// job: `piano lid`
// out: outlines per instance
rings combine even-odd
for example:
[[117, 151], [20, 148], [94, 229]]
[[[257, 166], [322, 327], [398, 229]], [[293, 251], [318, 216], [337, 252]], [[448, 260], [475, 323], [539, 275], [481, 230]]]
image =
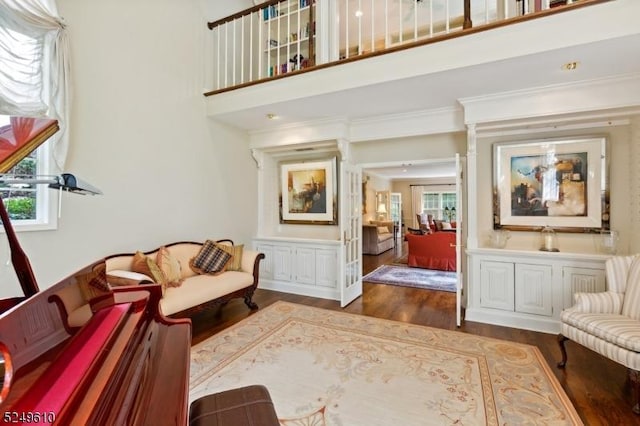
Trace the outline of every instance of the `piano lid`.
[[45, 141], [59, 130], [59, 128], [57, 120], [46, 118], [20, 117], [10, 117], [10, 124], [0, 127], [0, 173], [6, 173]]

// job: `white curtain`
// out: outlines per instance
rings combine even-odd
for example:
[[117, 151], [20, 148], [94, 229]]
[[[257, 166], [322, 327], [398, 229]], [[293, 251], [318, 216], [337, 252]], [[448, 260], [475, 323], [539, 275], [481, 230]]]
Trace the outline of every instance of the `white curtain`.
[[55, 0], [0, 0], [0, 114], [22, 116], [47, 116], [58, 120], [60, 130], [53, 140], [53, 156], [58, 170], [62, 172], [68, 148], [68, 135], [70, 112], [70, 83], [69, 44], [64, 22], [58, 15]]
[[417, 220], [417, 214], [422, 213], [422, 200], [423, 196], [424, 188], [423, 186], [411, 186], [412, 208], [412, 223], [413, 223], [412, 227], [419, 230], [420, 225]]

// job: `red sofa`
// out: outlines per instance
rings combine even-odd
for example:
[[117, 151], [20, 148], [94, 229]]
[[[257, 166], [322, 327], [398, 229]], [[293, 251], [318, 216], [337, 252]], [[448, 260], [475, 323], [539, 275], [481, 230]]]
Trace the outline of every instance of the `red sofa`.
[[431, 234], [419, 235], [407, 234], [405, 237], [408, 242], [408, 266], [439, 270], [452, 271], [456, 271], [456, 234], [452, 232], [436, 232]]

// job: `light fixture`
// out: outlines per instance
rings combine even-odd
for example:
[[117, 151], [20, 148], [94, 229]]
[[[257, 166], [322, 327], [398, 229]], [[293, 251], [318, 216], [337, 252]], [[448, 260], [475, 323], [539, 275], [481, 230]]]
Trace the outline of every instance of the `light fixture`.
[[562, 65], [562, 69], [568, 71], [572, 71], [577, 69], [579, 65], [579, 62], [575, 61], [571, 62], [569, 62]]
[[387, 212], [386, 205], [385, 203], [379, 203], [377, 210], [377, 212], [379, 216], [379, 220], [383, 220], [386, 219]]
[[279, 117], [276, 114], [272, 113], [267, 113], [266, 115], [267, 119], [272, 120], [276, 119]]
[[102, 195], [102, 191], [90, 184], [81, 180], [74, 175], [69, 173], [64, 173], [60, 175], [45, 176], [41, 175], [16, 175], [4, 174], [0, 175], [0, 183], [13, 186], [20, 186], [36, 184], [48, 184], [51, 189], [58, 189], [83, 195]]

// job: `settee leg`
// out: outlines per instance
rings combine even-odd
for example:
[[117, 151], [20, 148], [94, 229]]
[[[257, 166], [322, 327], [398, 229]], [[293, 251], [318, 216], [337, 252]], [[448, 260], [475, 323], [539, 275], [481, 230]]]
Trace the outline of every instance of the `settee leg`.
[[635, 404], [632, 411], [636, 414], [640, 414], [640, 371], [631, 369], [628, 369], [630, 381], [631, 381], [632, 388], [635, 398]]
[[256, 303], [252, 301], [253, 291], [252, 289], [245, 294], [244, 299], [244, 303], [252, 310], [256, 310], [259, 308], [257, 304]]
[[565, 346], [565, 341], [569, 340], [569, 339], [561, 334], [558, 334], [557, 339], [561, 352], [562, 356], [562, 360], [561, 361], [557, 363], [557, 367], [560, 368], [564, 368], [566, 364], [567, 360], [567, 354]]

